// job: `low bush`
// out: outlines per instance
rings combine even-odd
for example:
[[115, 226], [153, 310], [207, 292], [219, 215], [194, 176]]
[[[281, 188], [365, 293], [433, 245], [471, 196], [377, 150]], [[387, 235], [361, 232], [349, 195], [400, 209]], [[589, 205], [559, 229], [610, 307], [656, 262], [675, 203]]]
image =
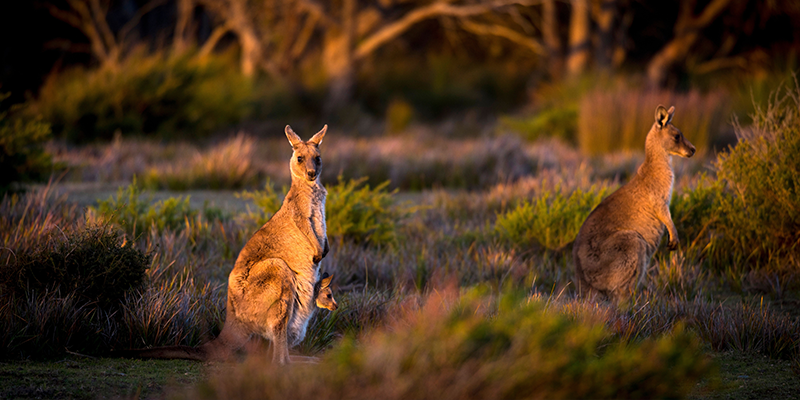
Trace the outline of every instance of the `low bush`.
[[[365, 178], [345, 180], [339, 176], [337, 184], [327, 187], [328, 195], [326, 201], [326, 214], [327, 234], [329, 238], [348, 240], [358, 244], [385, 245], [393, 243], [397, 238], [397, 227], [400, 221], [415, 209], [396, 204], [393, 195], [397, 192], [388, 190], [388, 181], [371, 188]], [[251, 199], [256, 205], [255, 210], [248, 209], [245, 215], [245, 219], [253, 221], [259, 226], [263, 225], [280, 207], [288, 188], [284, 187], [282, 196], [278, 194], [268, 181], [264, 191], [243, 192], [238, 194], [240, 198]]]
[[498, 215], [495, 225], [495, 233], [499, 238], [507, 243], [524, 251], [533, 247], [537, 247], [542, 250], [560, 251], [573, 241], [589, 213], [611, 192], [608, 188], [594, 186], [588, 190], [577, 189], [568, 196], [558, 187], [553, 191], [545, 190], [530, 202], [525, 202], [510, 211]]
[[568, 143], [576, 144], [576, 121], [578, 117], [578, 113], [577, 106], [570, 104], [566, 104], [562, 107], [544, 108], [537, 113], [529, 117], [503, 117], [499, 120], [501, 129], [507, 129], [517, 133], [525, 139], [532, 142], [542, 138], [556, 137]]
[[134, 247], [132, 242], [125, 240], [119, 231], [105, 227], [89, 227], [62, 238], [56, 235], [36, 247], [16, 249], [15, 257], [2, 271], [1, 283], [5, 293], [15, 293], [19, 296], [25, 296], [29, 291], [44, 292], [60, 292], [64, 294], [75, 294], [78, 298], [106, 305], [119, 303], [128, 292], [141, 287], [145, 278], [145, 270], [150, 266], [150, 257]]
[[106, 200], [99, 200], [97, 207], [89, 207], [89, 217], [106, 219], [119, 226], [133, 237], [146, 232], [152, 227], [160, 232], [167, 229], [174, 230], [187, 226], [187, 220], [193, 219], [198, 215], [198, 211], [191, 208], [189, 204], [189, 197], [173, 197], [153, 203], [152, 199], [146, 200], [141, 199], [143, 194], [142, 190], [135, 181], [125, 188], [119, 187], [116, 197], [110, 197]]
[[706, 262], [715, 269], [743, 271], [769, 267], [791, 272], [797, 265], [796, 253], [800, 242], [800, 160], [800, 116], [797, 110], [800, 105], [800, 86], [776, 92], [766, 109], [757, 107], [757, 112], [753, 117], [754, 123], [750, 128], [737, 127], [738, 143], [727, 152], [720, 154], [715, 164], [717, 175], [715, 179], [702, 178], [697, 186], [675, 199], [672, 208], [677, 227], [694, 244]]
[[234, 123], [249, 115], [252, 108], [252, 82], [231, 65], [231, 61], [220, 58], [198, 59], [189, 54], [168, 57], [162, 55], [129, 57], [118, 70], [91, 70], [79, 68], [50, 76], [42, 87], [36, 101], [32, 103], [32, 112], [52, 122], [56, 136], [80, 142], [112, 138], [116, 131], [126, 134], [158, 133], [164, 136], [172, 136], [182, 133], [191, 133], [192, 137], [206, 134], [220, 127]]
[[[0, 197], [11, 188], [13, 183], [18, 183], [43, 180], [52, 172], [52, 157], [44, 151], [44, 143], [50, 138], [51, 132], [50, 125], [40, 119], [18, 116], [13, 118], [9, 116], [7, 111], [0, 111]], [[0, 93], [0, 103], [10, 95]]]
[[545, 310], [543, 302], [527, 300], [518, 295], [504, 295], [495, 300], [474, 289], [457, 299], [443, 295], [432, 295], [420, 311], [406, 310], [405, 316], [388, 328], [367, 333], [358, 343], [351, 336], [345, 339], [328, 352], [319, 364], [288, 369], [264, 368], [260, 359], [218, 373], [191, 393], [175, 394], [180, 397], [209, 399], [296, 398], [400, 399], [404, 398], [443, 399], [612, 398], [670, 398], [686, 396], [700, 379], [709, 375], [712, 369], [710, 362], [700, 353], [700, 344], [692, 335], [679, 328], [662, 337], [627, 343], [615, 342], [602, 324], [577, 322], [562, 314]]
[[397, 238], [397, 227], [401, 219], [407, 216], [411, 209], [394, 204], [393, 195], [397, 192], [386, 189], [390, 182], [386, 181], [372, 188], [369, 184], [365, 184], [366, 178], [345, 181], [340, 177], [337, 184], [329, 188], [326, 204], [327, 229], [329, 237], [346, 239], [358, 243], [367, 243], [373, 245], [385, 245], [393, 243]]

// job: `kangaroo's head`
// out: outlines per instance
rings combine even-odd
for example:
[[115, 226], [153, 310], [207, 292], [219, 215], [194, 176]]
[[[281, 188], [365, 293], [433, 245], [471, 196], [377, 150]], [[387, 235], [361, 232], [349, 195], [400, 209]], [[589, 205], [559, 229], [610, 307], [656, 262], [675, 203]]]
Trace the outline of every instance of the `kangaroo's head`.
[[326, 272], [319, 281], [315, 284], [316, 300], [317, 307], [334, 311], [339, 307], [333, 296], [330, 286], [333, 276]]
[[322, 142], [327, 130], [327, 124], [308, 141], [303, 141], [287, 124], [285, 131], [287, 137], [293, 149], [293, 152], [290, 163], [290, 169], [292, 177], [292, 181], [306, 182], [310, 184], [315, 183], [321, 173], [321, 159], [319, 146]]
[[696, 149], [684, 136], [680, 130], [671, 124], [675, 109], [673, 105], [668, 111], [664, 106], [660, 105], [656, 108], [655, 117], [655, 122], [647, 140], [648, 142], [655, 141], [652, 143], [648, 143], [648, 146], [654, 144], [661, 147], [670, 155], [675, 155], [687, 158], [691, 157], [695, 154]]

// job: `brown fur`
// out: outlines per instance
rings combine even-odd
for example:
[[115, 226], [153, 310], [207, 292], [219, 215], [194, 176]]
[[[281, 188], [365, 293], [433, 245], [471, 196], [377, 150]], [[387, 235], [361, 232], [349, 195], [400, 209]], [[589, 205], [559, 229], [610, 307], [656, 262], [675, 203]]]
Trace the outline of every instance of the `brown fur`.
[[[251, 336], [257, 335], [273, 342], [273, 362], [283, 364], [289, 362], [289, 347], [299, 344], [305, 336], [307, 325], [317, 306], [336, 309], [329, 286], [331, 278], [318, 279], [319, 262], [329, 251], [325, 220], [325, 200], [327, 192], [319, 181], [321, 165], [319, 146], [326, 132], [327, 125], [307, 142], [302, 141], [287, 124], [285, 131], [293, 150], [290, 166], [292, 184], [280, 208], [271, 219], [258, 230], [242, 249], [229, 276], [225, 325], [217, 338], [196, 348], [179, 346], [133, 351], [138, 358], [183, 358], [197, 360], [224, 360], [230, 358], [247, 343]], [[325, 295], [324, 299], [315, 298], [320, 294]]]
[[643, 281], [651, 258], [657, 248], [665, 229], [669, 232], [669, 249], [674, 250], [678, 248], [679, 238], [669, 210], [674, 179], [672, 164], [672, 155], [690, 158], [695, 152], [695, 148], [671, 122], [674, 112], [674, 106], [667, 110], [661, 105], [656, 110], [656, 120], [647, 135], [645, 149], [647, 157], [631, 180], [601, 202], [590, 214], [582, 226], [574, 242], [573, 251], [577, 281], [580, 292], [585, 295], [597, 292], [616, 301], [628, 296], [638, 283]]

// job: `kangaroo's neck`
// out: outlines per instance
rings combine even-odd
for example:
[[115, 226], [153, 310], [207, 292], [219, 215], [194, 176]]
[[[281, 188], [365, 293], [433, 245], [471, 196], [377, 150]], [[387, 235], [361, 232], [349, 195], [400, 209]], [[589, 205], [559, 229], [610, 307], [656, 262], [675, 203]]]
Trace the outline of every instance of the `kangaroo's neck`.
[[648, 135], [645, 148], [645, 162], [639, 167], [638, 174], [641, 184], [645, 184], [653, 191], [660, 194], [669, 203], [674, 181], [674, 175], [672, 165], [672, 156]]

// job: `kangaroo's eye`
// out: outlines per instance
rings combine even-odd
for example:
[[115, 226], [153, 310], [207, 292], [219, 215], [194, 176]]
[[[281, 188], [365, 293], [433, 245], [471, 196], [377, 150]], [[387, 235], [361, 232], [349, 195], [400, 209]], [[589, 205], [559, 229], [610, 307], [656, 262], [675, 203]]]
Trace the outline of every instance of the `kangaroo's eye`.
[[677, 143], [680, 139], [680, 134], [676, 134], [675, 136], [674, 134], [674, 139]]
[[315, 159], [315, 161], [318, 165], [321, 161], [321, 160], [320, 156], [316, 156]]
[[298, 156], [297, 158], [297, 162], [300, 163], [304, 162], [303, 161], [303, 157], [302, 156]]
[[329, 298], [331, 298], [333, 297], [329, 294], [328, 293], [327, 298], [331, 299]]

